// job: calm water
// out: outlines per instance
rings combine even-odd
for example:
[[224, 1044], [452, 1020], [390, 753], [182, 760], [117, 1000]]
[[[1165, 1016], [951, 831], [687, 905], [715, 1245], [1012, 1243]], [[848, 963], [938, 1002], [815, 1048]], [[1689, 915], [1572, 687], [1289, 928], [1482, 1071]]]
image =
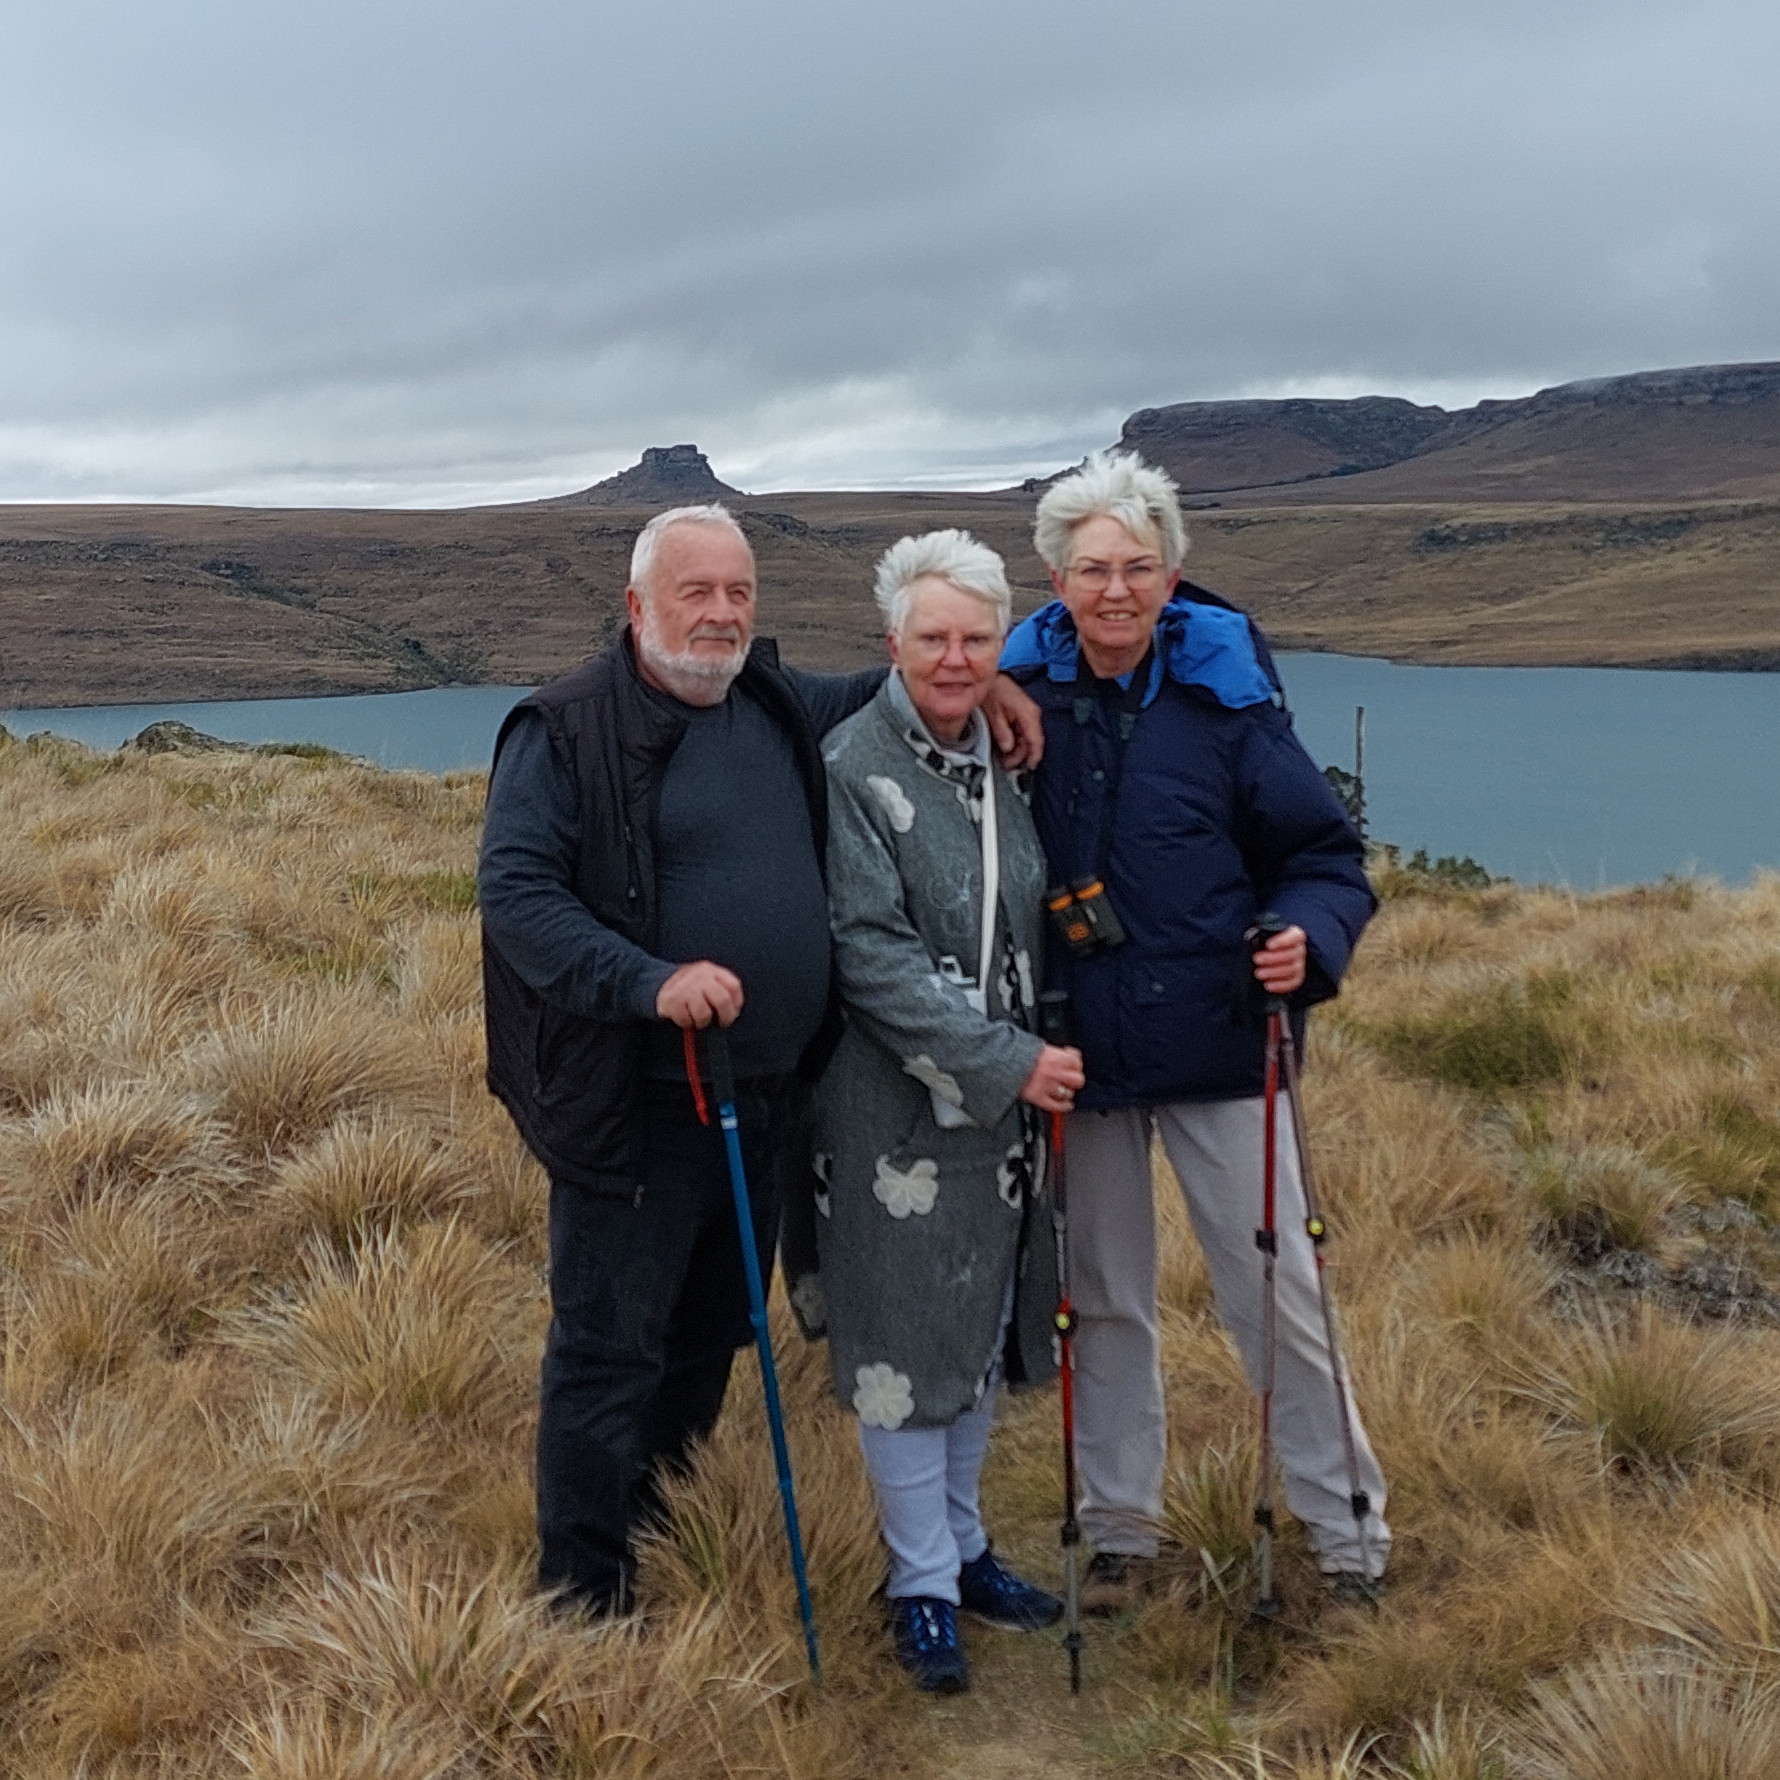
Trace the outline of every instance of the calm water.
[[[1759, 866], [1780, 867], [1780, 675], [1595, 670], [1403, 667], [1365, 658], [1290, 653], [1279, 660], [1301, 736], [1318, 763], [1352, 768], [1354, 706], [1367, 708], [1366, 780], [1371, 834], [1433, 854], [1470, 855], [1496, 873], [1587, 888], [1695, 871], [1739, 882]], [[46, 728], [107, 749], [166, 716], [234, 741], [311, 740], [396, 767], [441, 771], [486, 765], [497, 724], [524, 688], [479, 687], [357, 697], [1, 712], [0, 721], [16, 735]]]
[[1742, 882], [1758, 867], [1780, 868], [1780, 674], [1727, 674], [1629, 670], [1405, 667], [1371, 659], [1301, 654], [1282, 657], [1280, 666], [1301, 737], [1317, 762], [1352, 769], [1354, 706], [1365, 705], [1368, 825], [1373, 837], [1439, 854], [1470, 855], [1496, 873], [1585, 889], [1694, 871]]
[[0, 711], [0, 722], [16, 736], [47, 729], [97, 748], [113, 749], [154, 722], [174, 718], [215, 737], [249, 743], [311, 741], [394, 768], [441, 772], [487, 767], [496, 733], [506, 713], [531, 688], [482, 686], [375, 695]]

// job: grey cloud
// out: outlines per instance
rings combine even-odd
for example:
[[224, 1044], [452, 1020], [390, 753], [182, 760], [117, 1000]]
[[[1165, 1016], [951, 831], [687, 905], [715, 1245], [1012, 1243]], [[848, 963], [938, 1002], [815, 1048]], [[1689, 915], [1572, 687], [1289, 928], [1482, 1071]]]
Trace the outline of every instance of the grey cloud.
[[1328, 5], [1262, 0], [1238, 7], [1163, 0], [875, 5], [686, 1], [671, 14], [576, 3], [274, 6], [267, 0], [53, 7], [24, 0], [8, 23], [15, 60], [32, 72], [0, 120], [0, 259], [0, 496], [449, 502], [550, 492], [611, 471], [647, 445], [694, 437], [743, 486], [996, 481], [1069, 460], [1141, 404], [1303, 388], [1474, 396], [1655, 365], [1780, 355], [1779, 112], [1768, 93], [1780, 20], [1759, 4]]

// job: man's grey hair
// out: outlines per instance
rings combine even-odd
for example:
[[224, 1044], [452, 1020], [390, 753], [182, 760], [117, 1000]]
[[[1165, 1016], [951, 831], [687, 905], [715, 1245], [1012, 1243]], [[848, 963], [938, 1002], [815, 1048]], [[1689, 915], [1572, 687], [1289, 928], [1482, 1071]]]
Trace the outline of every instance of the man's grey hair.
[[1012, 600], [1002, 557], [961, 529], [948, 529], [903, 538], [887, 550], [877, 564], [874, 593], [888, 633], [900, 637], [907, 623], [915, 581], [927, 576], [936, 576], [963, 593], [974, 596], [992, 607], [999, 633], [1005, 634], [1011, 618]]
[[682, 524], [726, 525], [746, 542], [746, 538], [734, 516], [720, 503], [676, 507], [657, 514], [650, 519], [637, 537], [632, 554], [629, 573], [629, 585], [645, 598], [650, 594], [649, 579], [661, 535], [671, 526]]
[[1067, 566], [1073, 530], [1088, 519], [1104, 515], [1117, 520], [1138, 542], [1158, 550], [1167, 573], [1179, 568], [1188, 548], [1187, 530], [1179, 507], [1177, 484], [1163, 471], [1145, 463], [1136, 454], [1109, 450], [1092, 453], [1076, 471], [1054, 483], [1040, 499], [1035, 515], [1034, 542], [1039, 557], [1058, 574]]

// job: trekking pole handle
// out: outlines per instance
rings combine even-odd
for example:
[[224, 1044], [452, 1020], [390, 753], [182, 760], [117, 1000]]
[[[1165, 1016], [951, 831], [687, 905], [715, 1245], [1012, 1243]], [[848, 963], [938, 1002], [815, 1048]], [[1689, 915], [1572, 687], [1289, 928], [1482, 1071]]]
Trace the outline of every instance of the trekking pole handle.
[[735, 1083], [729, 1047], [724, 1029], [714, 1021], [705, 1031], [705, 1047], [710, 1070], [714, 1099], [720, 1106], [726, 1104], [733, 1105], [735, 1100]]
[[[1244, 939], [1252, 959], [1264, 950], [1273, 938], [1288, 931], [1290, 924], [1274, 910], [1263, 910], [1257, 914], [1253, 923], [1245, 932]], [[1266, 1005], [1269, 1013], [1281, 1011], [1288, 1005], [1286, 997], [1268, 992]]]
[[1046, 990], [1039, 995], [1038, 1014], [1039, 1035], [1046, 1044], [1058, 1047], [1066, 1047], [1071, 1043], [1068, 1008], [1069, 998], [1066, 990]]
[[1258, 953], [1275, 937], [1288, 931], [1290, 924], [1274, 910], [1265, 910], [1258, 913], [1244, 936], [1251, 955]]

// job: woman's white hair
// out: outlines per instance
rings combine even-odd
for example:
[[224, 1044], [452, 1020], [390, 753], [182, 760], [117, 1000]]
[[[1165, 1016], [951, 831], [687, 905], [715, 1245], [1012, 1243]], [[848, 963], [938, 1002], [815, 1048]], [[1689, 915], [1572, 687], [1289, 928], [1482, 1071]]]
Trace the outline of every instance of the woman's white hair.
[[961, 529], [947, 529], [901, 539], [882, 555], [876, 567], [874, 594], [888, 633], [900, 637], [907, 623], [914, 583], [925, 576], [938, 577], [959, 591], [982, 600], [993, 608], [999, 633], [1005, 634], [1011, 618], [1012, 600], [1002, 557]]
[[1073, 530], [1088, 519], [1104, 515], [1115, 519], [1139, 542], [1157, 549], [1167, 573], [1178, 569], [1188, 549], [1187, 531], [1179, 506], [1177, 484], [1163, 471], [1144, 463], [1136, 454], [1107, 450], [1091, 454], [1078, 470], [1052, 484], [1040, 500], [1035, 514], [1034, 543], [1040, 558], [1054, 571], [1061, 573], [1067, 565]]
[[634, 543], [629, 574], [629, 585], [645, 598], [650, 594], [649, 580], [660, 537], [669, 527], [680, 524], [702, 524], [727, 526], [745, 539], [738, 522], [722, 504], [712, 503], [703, 505], [690, 505], [669, 509], [655, 515], [645, 525]]

